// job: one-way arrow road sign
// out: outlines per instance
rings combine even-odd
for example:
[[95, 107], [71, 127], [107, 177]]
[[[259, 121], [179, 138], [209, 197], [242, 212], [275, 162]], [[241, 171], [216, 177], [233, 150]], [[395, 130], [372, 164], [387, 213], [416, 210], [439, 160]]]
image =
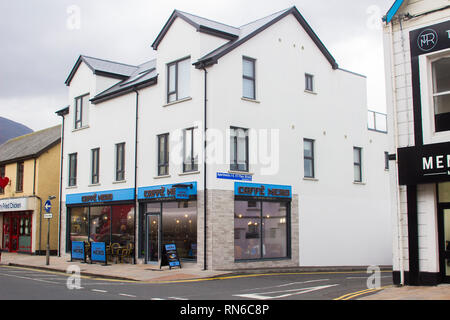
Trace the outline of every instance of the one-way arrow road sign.
[[44, 208], [47, 213], [50, 213], [52, 205], [50, 200], [47, 200], [44, 205]]

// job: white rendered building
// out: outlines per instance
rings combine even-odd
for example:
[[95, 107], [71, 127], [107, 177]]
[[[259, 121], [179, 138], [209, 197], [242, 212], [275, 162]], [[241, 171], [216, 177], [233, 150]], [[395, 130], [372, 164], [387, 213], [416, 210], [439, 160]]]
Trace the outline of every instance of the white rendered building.
[[296, 8], [292, 7], [240, 27], [234, 27], [175, 10], [153, 43], [158, 58], [138, 66], [131, 66], [81, 55], [66, 82], [69, 87], [69, 106], [59, 111], [64, 123], [63, 180], [62, 251], [69, 255], [72, 241], [93, 241], [119, 244], [123, 248], [132, 246], [137, 263], [161, 263], [164, 245], [175, 243], [181, 259], [194, 261], [204, 269], [232, 269], [305, 266], [345, 266], [390, 265], [392, 260], [389, 202], [389, 170], [386, 163], [387, 141], [386, 126], [381, 122], [370, 131], [367, 124], [366, 77], [339, 68], [332, 56]]

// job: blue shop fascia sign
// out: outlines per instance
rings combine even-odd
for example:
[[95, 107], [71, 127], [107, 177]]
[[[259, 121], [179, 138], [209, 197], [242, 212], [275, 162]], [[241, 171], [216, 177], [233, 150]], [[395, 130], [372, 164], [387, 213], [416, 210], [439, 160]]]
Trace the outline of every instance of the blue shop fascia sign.
[[280, 185], [267, 184], [249, 183], [235, 182], [235, 196], [240, 197], [244, 197], [264, 199], [292, 199], [292, 186]]
[[179, 183], [163, 185], [154, 186], [142, 187], [138, 189], [138, 200], [151, 200], [155, 201], [160, 200], [189, 200], [197, 195], [197, 182], [182, 182], [184, 183]]
[[76, 205], [83, 204], [87, 205], [92, 204], [98, 204], [111, 202], [124, 201], [134, 201], [134, 188], [130, 188], [128, 189], [124, 189], [104, 191], [74, 194], [66, 194], [66, 205]]

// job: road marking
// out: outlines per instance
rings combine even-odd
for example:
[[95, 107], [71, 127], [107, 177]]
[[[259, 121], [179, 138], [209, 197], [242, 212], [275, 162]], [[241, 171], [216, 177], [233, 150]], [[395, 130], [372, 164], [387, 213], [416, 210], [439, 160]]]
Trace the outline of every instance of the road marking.
[[119, 293], [120, 296], [122, 296], [135, 298], [138, 296], [127, 294]]
[[178, 297], [168, 297], [168, 299], [179, 300], [187, 300], [189, 299]]
[[384, 286], [384, 287], [369, 289], [362, 290], [346, 294], [337, 298], [333, 299], [334, 300], [348, 300], [358, 296], [366, 294], [376, 292], [392, 286]]
[[91, 291], [96, 292], [103, 293], [107, 293], [107, 291], [106, 290], [92, 289], [91, 290]]
[[[327, 285], [314, 287], [295, 289], [277, 291], [257, 293], [250, 294], [236, 295], [232, 295], [235, 296], [250, 299], [264, 300], [285, 298], [296, 295], [299, 295], [325, 289], [339, 285], [337, 284], [333, 284], [331, 285]], [[268, 294], [275, 294], [273, 293], [277, 294], [282, 293], [282, 294], [275, 296], [268, 296]]]
[[239, 290], [242, 292], [248, 291], [263, 290], [273, 288], [277, 288], [282, 287], [299, 284], [303, 284], [316, 282], [329, 281], [329, 279], [319, 279], [317, 280], [311, 280], [300, 282], [296, 282], [284, 284], [274, 286], [262, 287], [258, 288], [254, 288]]
[[27, 277], [20, 276], [14, 275], [4, 274], [0, 273], [0, 276], [6, 276], [18, 278], [23, 279], [37, 281], [47, 283], [56, 284], [60, 284], [60, 283], [52, 281], [42, 280], [43, 279], [38, 279]]
[[151, 298], [151, 300], [157, 300], [157, 301], [161, 300], [165, 300], [166, 299], [158, 298]]

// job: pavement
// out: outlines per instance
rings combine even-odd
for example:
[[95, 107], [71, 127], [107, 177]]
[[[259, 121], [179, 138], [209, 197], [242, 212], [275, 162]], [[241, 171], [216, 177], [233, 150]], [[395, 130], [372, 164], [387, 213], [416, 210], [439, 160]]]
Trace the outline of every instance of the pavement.
[[[2, 252], [0, 264], [6, 265], [32, 268], [44, 270], [62, 272], [66, 273], [69, 267], [74, 265], [80, 268], [81, 275], [86, 276], [128, 281], [147, 282], [156, 283], [161, 282], [184, 281], [199, 279], [212, 278], [227, 275], [236, 274], [236, 271], [224, 271], [204, 270], [195, 263], [182, 263], [182, 268], [176, 268], [170, 269], [166, 266], [161, 269], [157, 265], [139, 264], [122, 264], [108, 263], [108, 265], [83, 263], [79, 261], [75, 261], [71, 262], [67, 257], [60, 257], [50, 256], [50, 265], [46, 266], [46, 257]], [[359, 300], [450, 300], [450, 284], [442, 284], [437, 286], [424, 287], [418, 286], [389, 286], [384, 288], [377, 293], [363, 297], [358, 297]], [[266, 270], [243, 270], [238, 273], [271, 272]], [[309, 268], [303, 268], [304, 269], [299, 271], [309, 271], [326, 272], [326, 270], [316, 270]], [[278, 270], [281, 272], [288, 272], [294, 270]]]
[[86, 276], [129, 281], [152, 282], [159, 282], [196, 279], [203, 278], [209, 278], [232, 273], [225, 271], [220, 271], [204, 270], [195, 263], [182, 263], [182, 268], [172, 268], [171, 271], [167, 265], [160, 269], [158, 265], [140, 264], [117, 264], [109, 261], [107, 267], [99, 263], [95, 264], [85, 263], [78, 261], [69, 262], [71, 258], [51, 256], [49, 266], [46, 265], [46, 257], [22, 254], [2, 252], [0, 264], [6, 265], [32, 268], [66, 273], [70, 266], [79, 266], [81, 275]]

